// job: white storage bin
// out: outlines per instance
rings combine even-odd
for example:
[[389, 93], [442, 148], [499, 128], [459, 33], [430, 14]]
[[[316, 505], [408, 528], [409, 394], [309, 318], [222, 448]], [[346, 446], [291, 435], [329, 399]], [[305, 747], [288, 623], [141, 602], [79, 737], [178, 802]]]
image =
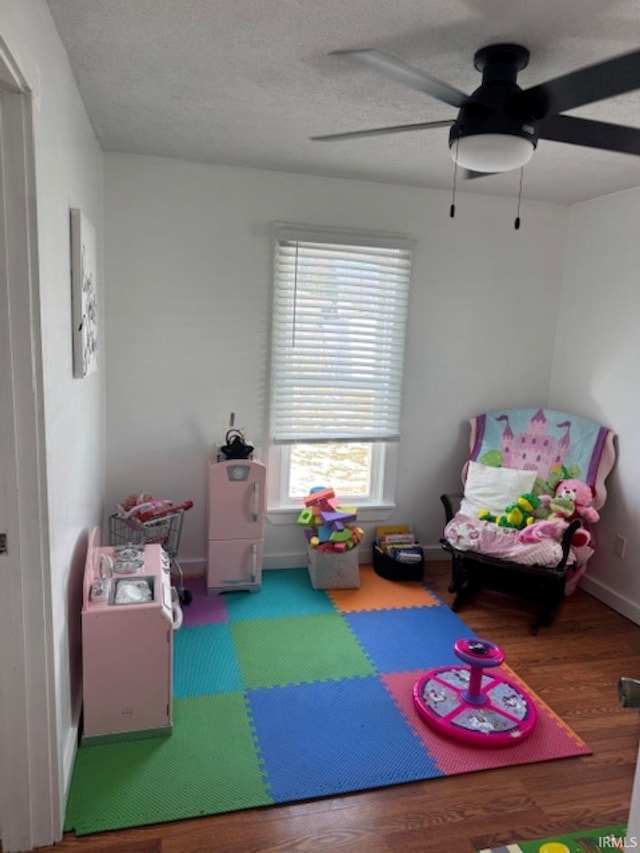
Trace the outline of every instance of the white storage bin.
[[360, 588], [359, 559], [359, 545], [343, 553], [337, 552], [321, 551], [308, 547], [308, 568], [311, 583], [314, 589]]

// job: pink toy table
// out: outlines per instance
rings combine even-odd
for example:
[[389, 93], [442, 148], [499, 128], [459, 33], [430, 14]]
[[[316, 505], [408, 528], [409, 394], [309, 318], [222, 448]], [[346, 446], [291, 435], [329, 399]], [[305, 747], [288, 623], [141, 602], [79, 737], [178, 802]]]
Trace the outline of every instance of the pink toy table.
[[413, 700], [416, 710], [425, 722], [441, 733], [472, 745], [485, 747], [512, 746], [528, 737], [535, 727], [537, 716], [534, 702], [526, 692], [501, 674], [487, 674], [484, 670], [497, 668], [505, 659], [501, 649], [491, 642], [477, 638], [456, 640], [453, 651], [467, 667], [453, 666], [436, 668], [429, 671], [416, 682], [413, 689]]

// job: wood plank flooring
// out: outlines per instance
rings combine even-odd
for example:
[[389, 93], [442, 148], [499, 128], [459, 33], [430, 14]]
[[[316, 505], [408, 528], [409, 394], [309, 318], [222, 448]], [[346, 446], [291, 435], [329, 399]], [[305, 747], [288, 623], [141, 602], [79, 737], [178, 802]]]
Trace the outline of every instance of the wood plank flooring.
[[[57, 846], [42, 848], [43, 853], [66, 851], [77, 853], [257, 853], [262, 850], [283, 853], [322, 853], [327, 850], [378, 853], [470, 853], [482, 847], [627, 821], [640, 732], [640, 712], [619, 707], [616, 687], [621, 674], [640, 678], [640, 628], [581, 590], [564, 602], [554, 625], [531, 637], [529, 630], [534, 610], [526, 602], [486, 591], [458, 614], [477, 634], [503, 646], [508, 664], [595, 750], [592, 755], [402, 785], [369, 792], [78, 838], [69, 833]], [[448, 563], [431, 562], [426, 565], [425, 580], [450, 604]]]

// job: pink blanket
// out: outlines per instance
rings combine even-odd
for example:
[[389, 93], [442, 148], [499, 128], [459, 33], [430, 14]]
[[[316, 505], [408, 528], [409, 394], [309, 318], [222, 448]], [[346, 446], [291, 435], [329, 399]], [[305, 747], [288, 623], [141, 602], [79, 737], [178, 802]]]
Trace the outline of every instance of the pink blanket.
[[[446, 526], [444, 536], [451, 545], [459, 550], [477, 552], [485, 556], [514, 562], [525, 565], [556, 566], [562, 558], [562, 546], [558, 540], [549, 536], [533, 542], [521, 542], [518, 530], [499, 526], [490, 522], [486, 522], [458, 513]], [[573, 591], [593, 551], [588, 545], [579, 548], [571, 547], [568, 562], [572, 569], [570, 581], [567, 585], [567, 594]]]

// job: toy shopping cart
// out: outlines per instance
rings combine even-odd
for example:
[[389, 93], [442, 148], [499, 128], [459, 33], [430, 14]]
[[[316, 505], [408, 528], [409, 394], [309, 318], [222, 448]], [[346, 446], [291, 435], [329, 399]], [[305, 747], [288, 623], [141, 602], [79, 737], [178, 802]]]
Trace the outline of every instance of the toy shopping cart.
[[109, 544], [114, 545], [142, 545], [156, 543], [161, 545], [170, 559], [170, 571], [177, 579], [177, 585], [180, 602], [184, 605], [191, 604], [192, 593], [184, 587], [184, 575], [177, 558], [183, 523], [184, 513], [193, 506], [193, 502], [188, 501], [181, 504], [173, 504], [169, 503], [146, 512], [141, 512], [135, 515], [112, 514], [109, 518]]

